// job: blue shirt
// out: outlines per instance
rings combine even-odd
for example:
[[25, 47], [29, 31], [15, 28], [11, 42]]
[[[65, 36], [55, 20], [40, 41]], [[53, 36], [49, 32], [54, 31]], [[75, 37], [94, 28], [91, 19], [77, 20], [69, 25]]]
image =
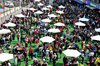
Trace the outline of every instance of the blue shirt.
[[95, 50], [93, 50], [94, 54], [96, 54], [98, 52]]
[[37, 52], [35, 52], [35, 56], [37, 57]]
[[59, 3], [61, 3], [61, 0], [59, 0]]

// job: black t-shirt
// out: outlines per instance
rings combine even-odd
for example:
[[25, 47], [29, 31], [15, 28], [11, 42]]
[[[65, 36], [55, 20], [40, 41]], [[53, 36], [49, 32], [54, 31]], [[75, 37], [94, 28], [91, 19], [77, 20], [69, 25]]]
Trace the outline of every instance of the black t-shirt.
[[60, 49], [59, 51], [60, 55], [62, 53], [62, 49]]
[[43, 66], [48, 66], [45, 64], [45, 63], [41, 65]]
[[45, 52], [43, 52], [43, 56], [45, 56]]
[[56, 63], [56, 59], [54, 57], [53, 59], [53, 63]]
[[67, 58], [63, 58], [63, 62], [66, 63], [67, 63]]

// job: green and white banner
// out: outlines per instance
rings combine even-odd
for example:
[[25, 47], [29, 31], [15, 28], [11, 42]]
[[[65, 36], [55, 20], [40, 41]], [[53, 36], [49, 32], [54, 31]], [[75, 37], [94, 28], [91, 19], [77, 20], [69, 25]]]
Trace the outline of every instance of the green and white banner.
[[84, 2], [84, 0], [80, 0], [78, 1]]
[[90, 5], [94, 7], [96, 7], [98, 6], [94, 3], [90, 2]]

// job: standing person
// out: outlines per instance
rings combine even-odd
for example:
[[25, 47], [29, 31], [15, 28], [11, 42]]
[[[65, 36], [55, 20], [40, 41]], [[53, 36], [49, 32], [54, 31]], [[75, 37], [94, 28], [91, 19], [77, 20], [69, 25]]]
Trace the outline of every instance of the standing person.
[[14, 55], [14, 66], [17, 66], [17, 57], [18, 56]]
[[42, 58], [45, 58], [45, 51], [43, 50], [42, 54]]
[[89, 49], [87, 47], [86, 52], [86, 57], [88, 57], [89, 53]]
[[12, 37], [13, 36], [9, 35], [9, 40], [10, 46], [12, 43]]
[[51, 50], [49, 53], [50, 62], [51, 62], [53, 53], [52, 52]]
[[47, 47], [46, 52], [46, 59], [49, 59], [49, 49]]
[[6, 44], [5, 45], [7, 44], [6, 37], [3, 37], [2, 40], [2, 44]]
[[43, 46], [42, 48], [40, 45], [39, 50], [39, 56], [42, 55]]
[[59, 0], [59, 5], [63, 4], [62, 3], [61, 0]]
[[92, 50], [89, 55], [89, 62], [91, 62], [94, 55], [94, 52]]
[[15, 30], [13, 28], [12, 40], [15, 40]]
[[35, 51], [35, 57], [37, 57], [38, 53], [37, 55], [37, 51]]
[[56, 58], [54, 56], [53, 61], [53, 66], [55, 66], [56, 62]]
[[27, 49], [28, 43], [28, 37], [26, 37], [25, 40], [25, 46]]
[[23, 36], [21, 34], [21, 44], [23, 44]]
[[33, 57], [33, 48], [30, 47], [29, 50], [29, 58], [30, 56], [32, 61]]
[[39, 39], [37, 39], [35, 40], [36, 44], [37, 49], [39, 44]]
[[28, 66], [28, 58], [26, 58], [26, 66]]
[[18, 31], [17, 35], [18, 43], [20, 43], [20, 35]]
[[26, 60], [27, 56], [27, 50], [25, 50], [23, 54], [24, 56], [24, 62]]
[[96, 57], [97, 51], [96, 47], [93, 51], [94, 53], [94, 57]]
[[60, 55], [60, 59], [62, 54], [62, 49], [60, 47], [59, 51]]
[[82, 64], [84, 61], [84, 53], [83, 51], [81, 55], [82, 60]]
[[17, 58], [18, 58], [18, 62], [17, 65], [19, 66], [21, 63], [21, 57], [23, 56], [18, 53]]

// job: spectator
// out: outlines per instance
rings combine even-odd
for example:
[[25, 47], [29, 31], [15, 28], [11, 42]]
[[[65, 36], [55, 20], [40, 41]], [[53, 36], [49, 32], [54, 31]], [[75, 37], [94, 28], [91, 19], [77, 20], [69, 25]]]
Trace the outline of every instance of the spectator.
[[29, 51], [29, 58], [30, 56], [32, 61], [33, 57], [33, 50], [30, 46]]
[[46, 59], [49, 59], [49, 51], [47, 47], [46, 52]]

